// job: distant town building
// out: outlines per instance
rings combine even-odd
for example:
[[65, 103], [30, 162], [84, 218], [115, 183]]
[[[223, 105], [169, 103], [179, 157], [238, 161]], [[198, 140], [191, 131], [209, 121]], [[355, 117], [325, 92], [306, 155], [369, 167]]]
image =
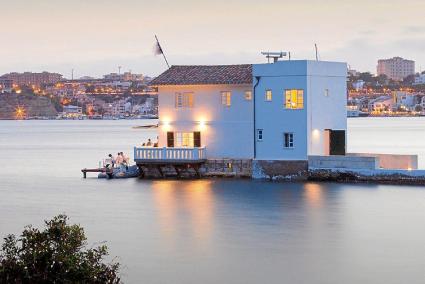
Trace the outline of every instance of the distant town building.
[[418, 85], [425, 84], [425, 74], [421, 74], [417, 76], [416, 75], [414, 83], [412, 84]]
[[400, 57], [394, 57], [390, 59], [384, 59], [378, 60], [377, 73], [379, 75], [385, 75], [389, 78], [393, 80], [400, 81], [407, 77], [407, 76], [415, 74], [415, 62], [411, 60], [407, 60]]
[[81, 117], [83, 113], [82, 111], [82, 107], [71, 105], [66, 105], [68, 106], [63, 106], [63, 115], [61, 115], [65, 118], [76, 118]]
[[123, 74], [111, 73], [103, 76], [105, 80], [112, 81], [142, 81], [144, 77], [143, 76], [142, 74], [133, 74], [130, 72], [124, 72]]
[[0, 77], [0, 93], [11, 93], [13, 86], [13, 81], [11, 79], [7, 79], [3, 78]]
[[14, 72], [12, 73], [4, 74], [4, 75], [0, 77], [0, 78], [12, 80], [13, 84], [20, 85], [28, 85], [28, 86], [32, 85], [39, 86], [43, 84], [54, 84], [58, 82], [62, 79], [62, 75], [57, 73], [44, 72], [40, 73], [27, 72], [21, 73]]
[[392, 110], [394, 105], [394, 99], [390, 96], [381, 96], [369, 102], [369, 112], [378, 112], [378, 113], [386, 111], [388, 112]]
[[404, 110], [414, 110], [415, 106], [419, 103], [420, 103], [420, 98], [417, 94], [400, 91], [394, 91], [393, 94], [393, 100], [397, 109]]
[[358, 80], [352, 83], [353, 89], [354, 87], [357, 91], [363, 89], [364, 85], [365, 85], [365, 81], [361, 80]]
[[347, 73], [348, 73], [349, 76], [358, 76], [360, 74], [357, 70], [353, 69], [351, 69], [349, 68]]
[[90, 76], [83, 76], [78, 79], [80, 80], [95, 80], [95, 78]]

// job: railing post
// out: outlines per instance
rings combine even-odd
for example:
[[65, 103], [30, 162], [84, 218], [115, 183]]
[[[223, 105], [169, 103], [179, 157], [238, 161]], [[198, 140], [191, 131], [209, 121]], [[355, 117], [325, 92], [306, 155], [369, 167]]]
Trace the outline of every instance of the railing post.
[[167, 151], [166, 147], [163, 147], [162, 150], [162, 157], [160, 158], [164, 159], [167, 159]]
[[193, 154], [192, 152], [193, 156], [194, 161], [195, 160], [199, 159], [199, 154], [200, 148], [195, 148], [192, 150]]

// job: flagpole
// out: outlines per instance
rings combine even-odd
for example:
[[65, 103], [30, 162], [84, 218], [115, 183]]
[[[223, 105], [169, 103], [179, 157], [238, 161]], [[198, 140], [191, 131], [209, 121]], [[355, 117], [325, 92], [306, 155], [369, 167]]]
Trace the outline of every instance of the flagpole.
[[170, 67], [170, 66], [166, 57], [163, 51], [161, 45], [160, 47], [159, 41], [156, 35], [155, 34], [155, 38], [157, 42], [157, 44], [160, 49], [161, 53], [163, 56], [166, 63], [168, 67], [169, 69]]

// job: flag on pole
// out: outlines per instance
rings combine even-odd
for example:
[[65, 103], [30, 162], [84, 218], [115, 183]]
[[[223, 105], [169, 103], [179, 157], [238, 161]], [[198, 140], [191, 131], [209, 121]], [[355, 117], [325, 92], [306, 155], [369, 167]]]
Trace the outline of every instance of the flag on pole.
[[170, 68], [169, 64], [165, 55], [162, 48], [156, 35], [155, 34], [156, 43], [154, 47], [154, 54], [157, 55], [162, 55], [168, 67], [169, 68]]
[[163, 54], [163, 51], [158, 41], [157, 41], [154, 47], [154, 53], [155, 55], [159, 55]]

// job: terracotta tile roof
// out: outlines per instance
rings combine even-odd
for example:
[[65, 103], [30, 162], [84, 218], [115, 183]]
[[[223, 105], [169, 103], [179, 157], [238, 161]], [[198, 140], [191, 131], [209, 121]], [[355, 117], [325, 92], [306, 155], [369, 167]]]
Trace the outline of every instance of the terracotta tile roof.
[[157, 86], [160, 85], [201, 85], [224, 84], [252, 84], [252, 64], [245, 64], [243, 65], [212, 65], [208, 66], [202, 65], [172, 66], [149, 83], [151, 85]]

